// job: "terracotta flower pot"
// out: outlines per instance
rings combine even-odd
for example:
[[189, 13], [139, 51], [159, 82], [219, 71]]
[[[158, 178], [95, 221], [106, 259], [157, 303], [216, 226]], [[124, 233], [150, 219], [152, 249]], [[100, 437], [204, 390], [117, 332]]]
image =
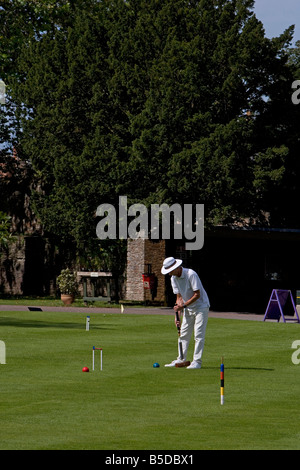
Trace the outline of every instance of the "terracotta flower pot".
[[65, 306], [67, 306], [71, 305], [74, 301], [74, 295], [72, 294], [61, 294], [61, 299]]

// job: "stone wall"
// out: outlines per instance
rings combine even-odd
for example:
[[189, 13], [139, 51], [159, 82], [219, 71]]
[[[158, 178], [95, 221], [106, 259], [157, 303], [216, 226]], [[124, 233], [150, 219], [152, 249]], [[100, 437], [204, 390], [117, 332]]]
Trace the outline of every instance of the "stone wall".
[[[19, 236], [7, 249], [0, 252], [0, 294], [13, 295], [41, 295], [57, 295], [56, 278], [61, 268], [62, 257], [50, 240], [37, 236]], [[165, 255], [165, 241], [153, 241], [146, 239], [129, 240], [127, 246], [127, 258], [126, 281], [120, 278], [118, 288], [119, 298], [134, 301], [153, 301], [162, 305], [166, 304], [165, 277], [161, 273], [161, 268]], [[153, 290], [144, 288], [142, 274], [148, 272], [148, 264], [155, 277], [155, 286]], [[111, 295], [115, 297], [116, 293], [114, 287]], [[82, 292], [82, 282], [80, 286]]]
[[142, 275], [144, 271], [144, 252], [145, 240], [141, 238], [136, 240], [128, 239], [127, 246], [127, 258], [126, 281], [126, 300], [138, 301], [144, 300], [144, 290], [142, 280]]
[[[126, 290], [126, 300], [137, 301], [154, 301], [163, 304], [165, 303], [165, 278], [161, 273], [161, 268], [165, 255], [165, 240], [153, 241], [141, 238], [134, 240], [128, 239], [127, 250]], [[148, 272], [148, 265], [150, 265], [151, 273], [155, 274], [155, 287], [153, 291], [144, 288], [142, 274]]]
[[164, 304], [166, 299], [165, 292], [165, 284], [166, 280], [164, 275], [161, 274], [161, 269], [163, 262], [165, 258], [165, 249], [166, 251], [165, 243], [165, 239], [157, 242], [146, 239], [145, 242], [145, 267], [149, 264], [151, 265], [151, 272], [155, 274], [156, 283], [153, 295], [155, 297], [152, 299], [151, 292], [149, 289], [144, 289], [145, 293], [144, 299], [146, 300], [154, 300]]

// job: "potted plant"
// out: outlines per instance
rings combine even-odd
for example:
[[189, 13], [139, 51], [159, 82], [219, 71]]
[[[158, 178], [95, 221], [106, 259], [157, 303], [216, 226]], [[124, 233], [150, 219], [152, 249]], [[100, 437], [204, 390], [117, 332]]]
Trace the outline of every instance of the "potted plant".
[[63, 269], [57, 279], [58, 286], [61, 294], [61, 299], [65, 306], [70, 305], [74, 302], [75, 296], [78, 292], [78, 285], [75, 273], [74, 273], [68, 268]]

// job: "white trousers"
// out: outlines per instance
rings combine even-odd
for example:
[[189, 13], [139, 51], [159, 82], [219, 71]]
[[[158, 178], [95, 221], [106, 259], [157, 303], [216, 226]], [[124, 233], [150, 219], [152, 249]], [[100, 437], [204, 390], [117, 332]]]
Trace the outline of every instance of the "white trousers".
[[184, 312], [183, 319], [181, 327], [181, 333], [178, 342], [178, 349], [179, 353], [178, 360], [180, 356], [179, 342], [182, 342], [183, 360], [186, 361], [188, 347], [194, 330], [194, 336], [195, 342], [193, 360], [201, 365], [205, 339], [205, 335], [208, 318], [209, 308], [205, 308], [200, 311], [196, 313], [189, 313], [187, 307]]

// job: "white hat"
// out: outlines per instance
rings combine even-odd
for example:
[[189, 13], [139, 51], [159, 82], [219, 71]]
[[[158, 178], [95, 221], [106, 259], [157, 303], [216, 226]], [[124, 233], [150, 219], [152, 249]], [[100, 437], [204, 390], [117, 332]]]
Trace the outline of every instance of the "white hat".
[[166, 274], [174, 270], [179, 267], [182, 263], [182, 260], [178, 259], [176, 259], [173, 257], [169, 257], [164, 260], [162, 270], [161, 268], [161, 273], [165, 275]]

